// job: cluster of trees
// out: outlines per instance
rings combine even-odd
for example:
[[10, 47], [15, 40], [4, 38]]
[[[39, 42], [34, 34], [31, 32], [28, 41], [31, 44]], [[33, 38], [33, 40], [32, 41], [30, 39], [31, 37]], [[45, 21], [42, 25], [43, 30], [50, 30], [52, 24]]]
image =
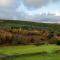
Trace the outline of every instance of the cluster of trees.
[[0, 44], [26, 44], [39, 43], [39, 42], [47, 40], [48, 32], [46, 31], [42, 31], [34, 30], [30, 30], [16, 29], [10, 29], [6, 30], [0, 29]]
[[45, 43], [54, 43], [59, 44], [60, 38], [59, 40], [60, 35], [58, 38], [54, 33], [55, 32], [50, 32], [46, 30], [34, 30], [36, 29], [32, 30], [26, 30], [19, 28], [21, 29], [11, 29], [3, 30], [5, 29], [0, 29], [0, 45], [5, 44], [9, 44], [7, 45], [11, 44], [10, 45], [14, 44], [12, 45], [25, 44], [37, 44], [37, 45]]

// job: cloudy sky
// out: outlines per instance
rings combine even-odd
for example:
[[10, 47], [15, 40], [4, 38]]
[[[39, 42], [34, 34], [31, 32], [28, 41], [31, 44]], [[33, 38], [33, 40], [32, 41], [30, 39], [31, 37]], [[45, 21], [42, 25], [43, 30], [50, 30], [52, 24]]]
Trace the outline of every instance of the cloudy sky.
[[[26, 20], [31, 21], [29, 20], [34, 21], [48, 21], [49, 22], [50, 21], [51, 23], [52, 20], [50, 20], [52, 16], [52, 19], [55, 17], [57, 17], [55, 18], [59, 20], [57, 21], [60, 21], [58, 18], [60, 18], [60, 0], [0, 0], [0, 18], [2, 19], [3, 18], [7, 19], [11, 19], [15, 20], [13, 19], [17, 20], [15, 19], [19, 20], [18, 19], [22, 20]], [[54, 20], [52, 21], [58, 22], [56, 21], [58, 20]], [[47, 19], [47, 17], [48, 17], [48, 18]]]

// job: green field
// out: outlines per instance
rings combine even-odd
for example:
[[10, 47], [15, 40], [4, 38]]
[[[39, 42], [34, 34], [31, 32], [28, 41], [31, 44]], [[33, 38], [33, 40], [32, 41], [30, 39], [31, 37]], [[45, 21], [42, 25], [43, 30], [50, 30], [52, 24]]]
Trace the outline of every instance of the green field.
[[[41, 56], [41, 55], [36, 55], [36, 56], [29, 56], [29, 57], [17, 57], [17, 58], [11, 58], [9, 60], [60, 60], [60, 55], [57, 55], [57, 54], [50, 54], [51, 55]], [[8, 59], [7, 60], [8, 60]]]
[[27, 45], [25, 46], [10, 46], [0, 47], [0, 54], [9, 54], [7, 55], [12, 54], [25, 54], [30, 53], [43, 52], [48, 52], [49, 53], [54, 51], [58, 49], [59, 51], [60, 47], [60, 46], [54, 45], [47, 45], [37, 46], [31, 45]]
[[36, 54], [38, 55], [33, 55], [31, 56], [32, 55], [28, 56], [21, 56], [8, 58], [5, 60], [45, 60], [43, 59], [48, 60], [60, 60], [60, 55], [58, 54], [53, 54], [54, 51], [59, 50], [60, 50], [60, 46], [54, 45], [47, 45], [37, 46], [31, 45], [27, 45], [25, 46], [10, 46], [0, 47], [0, 56], [1, 54], [5, 55], [3, 54], [9, 55], [22, 54], [27, 54], [41, 52], [47, 52], [49, 54], [47, 55], [42, 55]]

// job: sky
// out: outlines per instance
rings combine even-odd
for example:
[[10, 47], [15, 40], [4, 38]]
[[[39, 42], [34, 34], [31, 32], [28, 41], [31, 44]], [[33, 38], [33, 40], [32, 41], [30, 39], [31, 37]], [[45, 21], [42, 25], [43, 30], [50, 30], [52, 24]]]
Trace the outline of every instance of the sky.
[[42, 22], [60, 22], [59, 17], [60, 19], [60, 0], [0, 0], [0, 19], [6, 19], [19, 20], [25, 20], [29, 21]]

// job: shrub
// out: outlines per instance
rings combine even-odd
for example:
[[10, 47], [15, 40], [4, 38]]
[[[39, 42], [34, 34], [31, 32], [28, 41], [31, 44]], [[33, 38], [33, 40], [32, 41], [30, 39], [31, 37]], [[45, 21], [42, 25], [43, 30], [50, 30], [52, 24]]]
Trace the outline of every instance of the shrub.
[[51, 44], [56, 44], [57, 39], [56, 38], [52, 38], [48, 40], [48, 43]]
[[48, 43], [53, 44], [60, 45], [60, 40], [56, 39], [57, 38], [53, 38], [49, 40], [48, 39]]
[[56, 45], [60, 45], [60, 40], [56, 40]]
[[41, 43], [35, 43], [34, 45], [38, 46], [46, 44], [43, 42]]
[[54, 53], [57, 54], [55, 53], [60, 54], [60, 50], [56, 50], [52, 53]]

